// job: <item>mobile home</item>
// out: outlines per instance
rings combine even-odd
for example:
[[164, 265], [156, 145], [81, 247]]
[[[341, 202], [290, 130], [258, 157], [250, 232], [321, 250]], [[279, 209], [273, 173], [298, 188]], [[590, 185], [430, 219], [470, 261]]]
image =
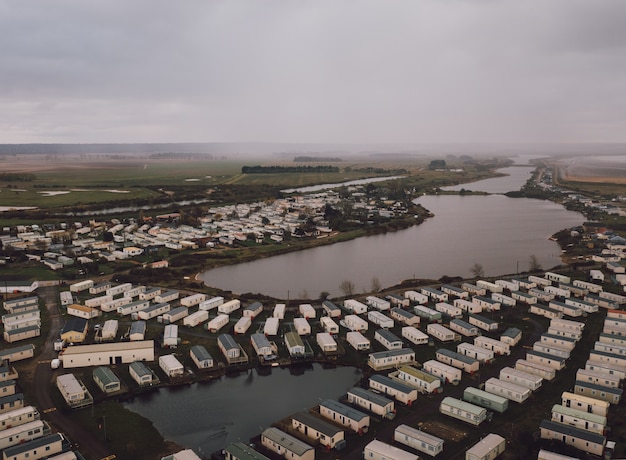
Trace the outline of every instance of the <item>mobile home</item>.
[[479, 425], [488, 418], [488, 412], [485, 408], [457, 399], [451, 397], [447, 397], [442, 400], [439, 410], [441, 414], [447, 415], [475, 426]]
[[584, 315], [585, 311], [580, 308], [579, 307], [562, 302], [553, 300], [549, 302], [548, 307], [561, 312], [565, 315], [572, 317], [580, 317]]
[[494, 433], [490, 433], [483, 438], [466, 451], [465, 460], [493, 460], [506, 450], [506, 439]]
[[401, 424], [396, 427], [394, 431], [394, 441], [405, 445], [419, 451], [434, 457], [443, 451], [444, 445], [444, 440], [422, 431], [404, 424]]
[[562, 424], [548, 420], [543, 420], [540, 424], [541, 439], [552, 440], [557, 440], [563, 442], [567, 445], [572, 446], [580, 450], [599, 456], [603, 453], [606, 442], [606, 438], [601, 435], [567, 425]]
[[374, 339], [384, 346], [388, 350], [397, 350], [403, 348], [403, 343], [401, 339], [391, 332], [385, 329], [379, 329], [375, 331]]
[[311, 304], [300, 304], [299, 307], [299, 312], [303, 318], [307, 319], [312, 319], [316, 318], [316, 312], [314, 308]]
[[448, 302], [448, 294], [438, 289], [426, 286], [421, 288], [420, 292], [428, 297], [434, 301], [444, 302]]
[[459, 333], [464, 336], [469, 337], [473, 337], [478, 335], [479, 331], [476, 326], [472, 325], [465, 321], [460, 319], [452, 319], [449, 324], [448, 327], [452, 330]]
[[386, 311], [390, 309], [391, 305], [389, 301], [380, 298], [375, 296], [366, 296], [365, 302], [368, 306], [376, 310], [381, 311]]
[[359, 434], [367, 432], [370, 424], [370, 416], [358, 410], [334, 400], [326, 399], [320, 403], [319, 407], [320, 415], [327, 419], [346, 427]]
[[395, 406], [394, 401], [373, 392], [360, 387], [354, 387], [347, 392], [347, 401], [352, 404], [364, 409], [376, 415], [390, 419], [394, 417], [395, 411]]
[[274, 336], [278, 334], [279, 322], [280, 322], [279, 318], [274, 317], [270, 317], [268, 318], [267, 318], [264, 324], [263, 333], [267, 336]]
[[463, 342], [457, 346], [457, 352], [463, 355], [474, 359], [480, 361], [478, 362], [489, 364], [494, 360], [494, 352], [478, 346]]
[[577, 341], [582, 338], [582, 331], [576, 331], [563, 329], [562, 327], [558, 326], [549, 326], [547, 333], [568, 338], [572, 338]]
[[475, 284], [467, 283], [463, 283], [460, 287], [469, 293], [469, 294], [476, 295], [483, 295], [483, 296], [487, 294], [487, 290], [483, 287], [478, 286]]
[[560, 288], [555, 286], [547, 286], [543, 289], [548, 293], [554, 295], [555, 297], [568, 298], [571, 296], [571, 292], [569, 290]]
[[565, 359], [569, 359], [570, 355], [570, 351], [564, 349], [558, 346], [549, 344], [540, 341], [536, 341], [532, 346], [532, 350], [536, 351], [550, 355], [556, 356]]
[[334, 338], [328, 333], [326, 332], [316, 333], [316, 342], [318, 346], [319, 346], [323, 353], [337, 353], [338, 349], [338, 345]]
[[503, 287], [495, 283], [490, 282], [485, 280], [478, 280], [476, 283], [477, 286], [486, 290], [493, 293], [499, 293], [503, 292]]
[[390, 318], [379, 311], [374, 310], [367, 313], [367, 319], [372, 323], [382, 328], [394, 328], [394, 321]]
[[485, 383], [485, 391], [498, 395], [519, 403], [523, 403], [529, 398], [532, 393], [530, 389], [510, 382], [501, 380], [497, 378], [490, 378]]
[[242, 317], [238, 319], [234, 326], [234, 333], [237, 334], [245, 334], [251, 326], [252, 325], [252, 321], [251, 317], [247, 316], [242, 316]]
[[459, 287], [447, 284], [445, 284], [441, 286], [441, 291], [449, 295], [450, 296], [454, 296], [458, 298], [465, 299], [469, 298], [469, 292]]
[[540, 338], [541, 343], [558, 347], [565, 350], [572, 351], [575, 347], [577, 343], [575, 339], [567, 337], [560, 336], [548, 333], [544, 333]]
[[508, 280], [501, 279], [497, 279], [494, 283], [502, 287], [507, 290], [512, 291], [510, 292], [515, 291], [520, 289], [520, 285], [519, 282], [514, 279]]
[[485, 391], [474, 387], [466, 387], [463, 394], [463, 400], [472, 404], [500, 413], [504, 413], [508, 409], [509, 399]]
[[516, 328], [509, 328], [500, 336], [500, 341], [508, 344], [511, 346], [517, 345], [520, 341], [522, 337], [522, 331]]
[[304, 318], [294, 318], [293, 323], [295, 330], [298, 334], [299, 335], [307, 335], [311, 334], [311, 327], [307, 320]]
[[182, 306], [170, 310], [162, 315], [162, 322], [165, 324], [169, 324], [174, 323], [188, 316], [189, 312], [187, 307]]
[[428, 301], [428, 296], [425, 295], [416, 291], [405, 291], [404, 294], [405, 298], [409, 299], [409, 300], [418, 304], [426, 304]]
[[211, 319], [207, 324], [206, 322], [206, 328], [209, 332], [213, 333], [217, 333], [221, 328], [225, 326], [229, 323], [229, 319], [228, 315], [224, 314], [218, 314], [215, 318]]
[[218, 313], [228, 315], [241, 308], [241, 304], [240, 300], [236, 299], [234, 299], [227, 302], [225, 302], [217, 306], [218, 312]]
[[463, 315], [463, 311], [461, 308], [448, 303], [442, 302], [438, 302], [435, 306], [436, 311], [440, 312], [443, 315], [454, 318], [461, 318]]
[[564, 330], [569, 330], [581, 332], [584, 330], [585, 324], [584, 322], [568, 320], [566, 319], [553, 319], [550, 323], [550, 327], [558, 327]]
[[344, 308], [348, 313], [356, 315], [362, 314], [367, 312], [367, 305], [364, 304], [355, 299], [346, 299], [344, 302]]
[[399, 369], [389, 374], [389, 377], [402, 382], [416, 389], [421, 393], [431, 394], [434, 393], [439, 393], [441, 390], [441, 382], [440, 378], [411, 366], [403, 366]]
[[214, 367], [214, 359], [209, 353], [204, 346], [200, 345], [195, 345], [190, 348], [190, 356], [192, 360], [196, 365], [200, 369], [208, 369]]
[[124, 316], [130, 315], [146, 309], [150, 306], [150, 302], [147, 300], [140, 300], [121, 306], [117, 308], [117, 314]]
[[[243, 312], [243, 316], [251, 318], [252, 320], [258, 316], [263, 312], [263, 306], [261, 302], [254, 302], [244, 308]], [[313, 315], [315, 311], [313, 308]]]
[[558, 404], [552, 405], [552, 421], [568, 425], [602, 435], [605, 433], [607, 425], [607, 417], [590, 413]]
[[500, 293], [493, 293], [491, 298], [495, 302], [505, 306], [512, 307], [516, 306], [517, 301], [512, 296], [508, 296], [504, 294]]
[[626, 347], [626, 335], [619, 335], [609, 334], [602, 332], [599, 337], [598, 341], [604, 343], [622, 346]]
[[429, 340], [429, 336], [418, 329], [412, 326], [406, 326], [401, 329], [401, 333], [402, 337], [408, 340], [412, 343], [416, 345], [428, 344]]
[[180, 305], [182, 306], [189, 307], [187, 308], [192, 307], [198, 305], [204, 301], [206, 300], [206, 294], [198, 293], [197, 293], [185, 297], [181, 299], [180, 300]]
[[390, 301], [391, 305], [408, 308], [408, 306], [409, 308], [411, 303], [410, 299], [404, 297], [398, 294], [392, 293], [385, 297]]
[[26, 406], [0, 414], [0, 431], [3, 431], [13, 427], [25, 424], [40, 419], [40, 415], [36, 407], [32, 406]]
[[573, 280], [572, 283], [573, 286], [580, 287], [587, 290], [589, 292], [598, 293], [603, 290], [602, 286], [598, 284], [586, 281], [580, 280]]
[[439, 312], [428, 307], [421, 305], [417, 305], [414, 309], [415, 314], [431, 322], [441, 322], [442, 318], [442, 314]]
[[170, 303], [156, 303], [145, 309], [141, 310], [134, 314], [138, 319], [147, 320], [155, 318], [166, 313], [170, 311]]
[[383, 375], [375, 374], [369, 378], [369, 386], [371, 389], [393, 398], [397, 401], [410, 406], [417, 398], [418, 393], [416, 388]]
[[501, 309], [501, 303], [491, 298], [483, 296], [475, 296], [472, 298], [472, 302], [478, 305], [483, 309], [481, 310], [487, 312], [498, 311]]
[[597, 305], [602, 308], [609, 309], [618, 309], [618, 303], [610, 299], [604, 297], [600, 297], [599, 295], [590, 293], [584, 296], [583, 299], [585, 301]]
[[500, 370], [499, 377], [500, 380], [509, 382], [529, 389], [534, 392], [536, 391], [542, 386], [543, 378], [537, 375], [509, 367], [505, 367]]
[[556, 375], [556, 371], [554, 368], [522, 359], [516, 360], [515, 368], [522, 371], [529, 373], [534, 374], [546, 380], [553, 380]]
[[370, 349], [371, 345], [370, 340], [365, 337], [364, 335], [357, 331], [351, 331], [346, 333], [346, 338], [347, 342], [357, 351], [365, 351]]
[[356, 315], [346, 315], [341, 323], [343, 325], [348, 329], [352, 331], [365, 332], [368, 330], [368, 325], [367, 321], [360, 317]]
[[338, 334], [339, 332], [339, 327], [335, 321], [329, 316], [324, 316], [320, 318], [320, 325], [325, 332], [332, 334]]
[[224, 298], [220, 296], [216, 297], [213, 297], [209, 299], [202, 301], [199, 305], [199, 310], [204, 310], [208, 311], [214, 308], [217, 308], [224, 303]]
[[442, 342], [456, 341], [460, 341], [461, 339], [460, 335], [449, 329], [445, 326], [436, 323], [432, 323], [427, 326], [427, 333], [432, 337]]
[[295, 437], [275, 427], [271, 427], [264, 430], [261, 434], [261, 443], [263, 446], [288, 460], [314, 460], [315, 456], [315, 449], [311, 446]]
[[183, 319], [183, 325], [189, 327], [194, 327], [208, 320], [209, 314], [208, 310], [199, 310], [184, 318]]
[[511, 298], [517, 301], [524, 303], [528, 305], [536, 304], [538, 300], [537, 297], [529, 293], [521, 291], [512, 291], [511, 294]]
[[599, 399], [569, 392], [563, 392], [561, 398], [563, 406], [606, 417], [611, 403]]
[[462, 354], [443, 348], [441, 348], [436, 351], [436, 359], [441, 362], [463, 370], [469, 374], [473, 374], [479, 370], [480, 362], [475, 359]]
[[597, 350], [591, 350], [589, 354], [589, 360], [592, 361], [616, 365], [622, 367], [626, 366], [626, 356]]
[[606, 401], [612, 404], [617, 404], [620, 402], [623, 390], [619, 388], [611, 388], [583, 381], [576, 381], [574, 385], [574, 393], [591, 397]]
[[526, 354], [526, 360], [532, 362], [550, 367], [556, 370], [562, 370], [565, 366], [565, 359], [557, 356], [533, 350], [529, 350]]
[[391, 318], [399, 322], [408, 326], [419, 326], [420, 322], [420, 317], [410, 312], [399, 307], [395, 307], [390, 310], [390, 314]]
[[527, 292], [531, 295], [536, 297], [538, 301], [548, 302], [554, 299], [555, 295], [546, 291], [543, 289], [535, 288], [537, 289], [531, 289]]
[[552, 285], [552, 281], [546, 278], [539, 277], [537, 276], [531, 275], [527, 278], [529, 282], [534, 283], [538, 286], [547, 286]]
[[272, 313], [272, 317], [280, 320], [284, 319], [286, 307], [286, 304], [278, 303], [280, 304], [276, 304]]
[[324, 312], [328, 317], [333, 318], [337, 318], [341, 317], [341, 309], [336, 305], [332, 302], [328, 300], [324, 300], [322, 303], [322, 308]]
[[386, 460], [390, 459], [399, 460], [419, 460], [420, 457], [412, 453], [403, 450], [397, 447], [375, 439], [365, 446], [363, 452], [363, 458], [373, 460]]
[[616, 376], [599, 373], [591, 370], [585, 369], [579, 369], [576, 374], [576, 381], [591, 383], [605, 387], [610, 388], [619, 388], [620, 386], [621, 379]]
[[453, 385], [456, 385], [460, 383], [462, 376], [462, 370], [435, 360], [428, 360], [423, 365], [423, 369], [430, 374], [440, 378], [444, 383], [449, 383]]
[[552, 282], [563, 283], [567, 283], [567, 284], [571, 283], [571, 278], [567, 276], [563, 275], [553, 272], [545, 272], [544, 277]]
[[315, 416], [309, 412], [301, 412], [292, 416], [292, 420], [291, 427], [317, 443], [317, 442], [329, 449], [335, 448], [339, 450], [345, 447], [345, 434], [343, 429], [339, 428], [319, 417]]
[[470, 300], [462, 299], [454, 299], [453, 305], [459, 308], [463, 311], [467, 313], [482, 313], [482, 306], [479, 304]]
[[496, 355], [510, 355], [510, 345], [499, 340], [484, 336], [479, 336], [474, 338], [474, 345], [489, 350], [493, 351]]
[[392, 350], [370, 353], [368, 356], [368, 366], [375, 370], [381, 370], [395, 368], [405, 364], [415, 364], [415, 352], [409, 348], [403, 348], [398, 350]]
[[468, 322], [471, 324], [476, 326], [481, 329], [485, 331], [494, 331], [498, 329], [499, 325], [497, 321], [488, 318], [481, 315], [475, 314], [468, 314]]
[[585, 365], [585, 369], [588, 370], [593, 371], [599, 374], [613, 376], [618, 378], [621, 380], [626, 379], [626, 366], [618, 366], [613, 364], [597, 362], [588, 360]]
[[253, 348], [258, 356], [265, 357], [270, 357], [273, 353], [272, 345], [264, 334], [259, 333], [255, 333], [250, 336], [250, 340]]
[[598, 341], [594, 342], [594, 350], [606, 352], [619, 355], [626, 355], [626, 346], [614, 344]]

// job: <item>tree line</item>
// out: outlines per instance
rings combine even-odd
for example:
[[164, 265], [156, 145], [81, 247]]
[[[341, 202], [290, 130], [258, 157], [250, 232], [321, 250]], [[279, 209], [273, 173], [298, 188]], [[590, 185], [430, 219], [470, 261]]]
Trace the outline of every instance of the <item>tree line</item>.
[[280, 173], [334, 173], [339, 172], [339, 167], [327, 165], [311, 166], [310, 165], [304, 166], [258, 166], [243, 166], [241, 170], [242, 174], [257, 174]]

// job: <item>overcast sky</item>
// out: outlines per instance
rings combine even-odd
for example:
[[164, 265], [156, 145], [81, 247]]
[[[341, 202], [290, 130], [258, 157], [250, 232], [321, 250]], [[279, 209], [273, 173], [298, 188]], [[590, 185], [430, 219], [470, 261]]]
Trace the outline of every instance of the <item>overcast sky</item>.
[[213, 142], [236, 141], [366, 143], [411, 142], [626, 142], [626, 0], [585, 0], [185, 0], [0, 0], [0, 143], [59, 142]]

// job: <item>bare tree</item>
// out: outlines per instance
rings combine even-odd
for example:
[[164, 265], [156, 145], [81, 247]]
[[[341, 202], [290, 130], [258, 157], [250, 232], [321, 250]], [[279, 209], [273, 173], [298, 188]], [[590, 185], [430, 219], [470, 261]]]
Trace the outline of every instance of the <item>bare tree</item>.
[[474, 278], [481, 278], [485, 276], [483, 264], [475, 263], [470, 267], [470, 272], [471, 272]]
[[378, 278], [379, 277], [374, 277], [371, 279], [371, 283], [370, 286], [371, 292], [377, 293], [378, 292], [381, 290], [381, 284]]
[[349, 280], [344, 280], [340, 283], [339, 287], [340, 289], [344, 294], [345, 296], [349, 296], [353, 295], [355, 288], [355, 283]]
[[306, 289], [302, 289], [298, 294], [298, 297], [301, 299], [308, 299], [309, 295], [308, 296], [308, 291]]
[[538, 260], [537, 256], [533, 254], [529, 258], [529, 272], [534, 272], [542, 270], [542, 267]]

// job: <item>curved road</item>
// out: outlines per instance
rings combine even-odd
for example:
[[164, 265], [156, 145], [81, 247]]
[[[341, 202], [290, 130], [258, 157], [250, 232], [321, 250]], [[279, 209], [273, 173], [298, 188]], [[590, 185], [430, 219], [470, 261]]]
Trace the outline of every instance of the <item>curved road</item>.
[[82, 425], [64, 413], [65, 408], [56, 408], [50, 394], [53, 381], [53, 371], [50, 365], [50, 360], [56, 357], [53, 348], [53, 344], [63, 323], [57, 304], [57, 288], [47, 287], [39, 290], [40, 295], [44, 298], [46, 307], [50, 317], [50, 329], [47, 339], [39, 356], [35, 358], [36, 366], [33, 377], [31, 382], [22, 382], [27, 384], [32, 383], [32, 392], [34, 396], [34, 402], [41, 412], [43, 417], [75, 443], [80, 445], [79, 450], [86, 458], [95, 460], [107, 458], [111, 459], [115, 457], [110, 448], [102, 441], [98, 439]]

